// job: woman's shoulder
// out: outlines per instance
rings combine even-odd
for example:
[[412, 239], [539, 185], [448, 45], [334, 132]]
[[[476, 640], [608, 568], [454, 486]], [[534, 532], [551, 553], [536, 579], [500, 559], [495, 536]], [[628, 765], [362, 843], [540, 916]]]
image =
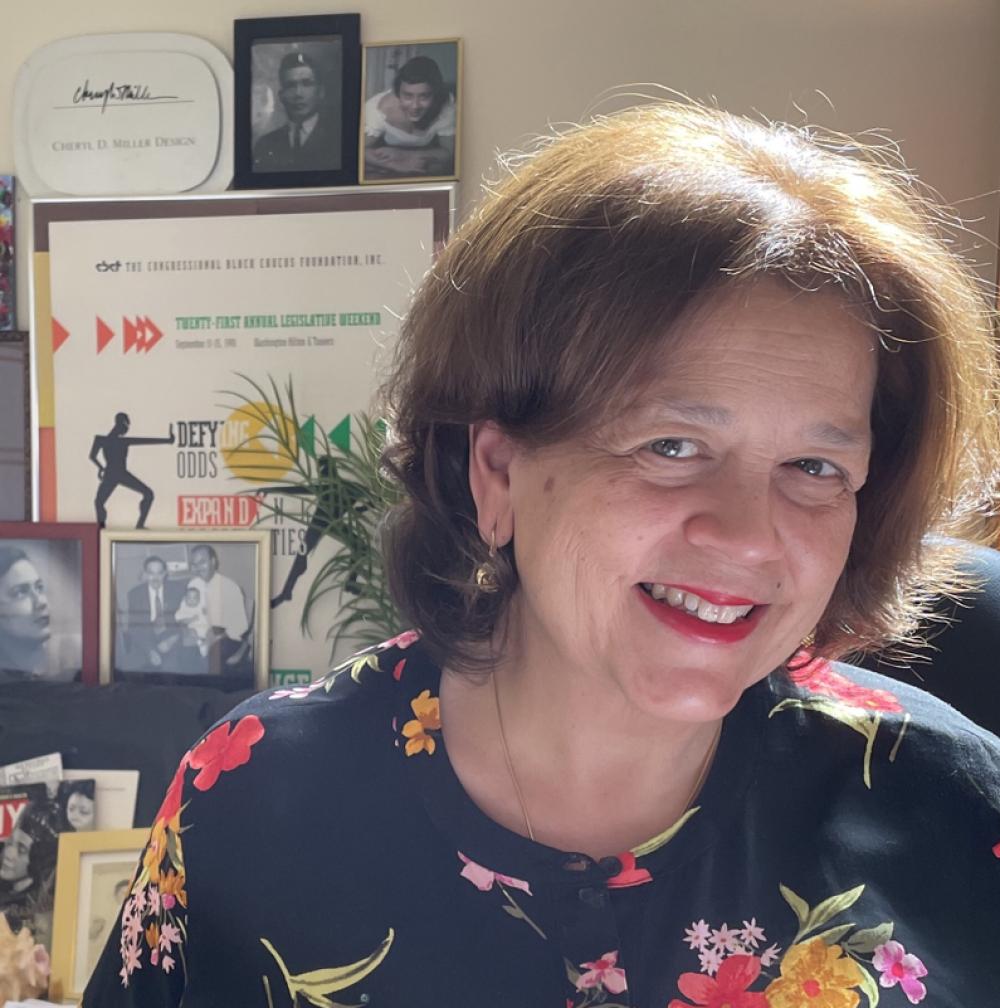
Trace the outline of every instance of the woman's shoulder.
[[872, 789], [879, 764], [888, 764], [912, 781], [915, 793], [945, 790], [957, 800], [970, 799], [994, 817], [1000, 816], [1000, 739], [940, 699], [922, 689], [860, 667], [798, 653], [784, 672], [771, 675], [768, 719], [801, 737], [823, 736], [817, 751], [840, 752], [840, 747], [828, 745], [832, 736], [851, 737], [861, 751], [863, 782]]
[[457, 117], [456, 110], [456, 103], [454, 95], [449, 94], [448, 97], [431, 128], [438, 136], [450, 136], [455, 134]]
[[393, 718], [402, 668], [411, 660], [426, 660], [413, 645], [420, 637], [415, 631], [409, 631], [383, 643], [367, 648], [335, 666], [328, 674], [310, 683], [281, 686], [262, 691], [244, 700], [216, 722], [198, 745], [203, 746], [214, 739], [240, 732], [268, 739], [271, 743], [282, 740], [281, 750], [287, 754], [287, 744], [294, 744], [295, 758], [302, 761], [338, 750], [342, 751], [377, 745], [388, 737], [391, 748]]
[[382, 131], [386, 124], [386, 102], [392, 94], [391, 90], [386, 90], [375, 94], [366, 101], [364, 112], [364, 126], [367, 134], [374, 135]]

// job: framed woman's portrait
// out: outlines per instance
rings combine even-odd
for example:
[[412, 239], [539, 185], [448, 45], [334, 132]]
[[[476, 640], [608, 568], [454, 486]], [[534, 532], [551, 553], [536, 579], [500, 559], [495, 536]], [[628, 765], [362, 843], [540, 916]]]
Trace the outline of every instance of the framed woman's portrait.
[[150, 832], [145, 828], [59, 834], [49, 997], [78, 1001], [128, 894], [140, 855]]
[[387, 183], [453, 180], [459, 178], [462, 47], [458, 38], [366, 45], [363, 54], [363, 102], [359, 162], [359, 178], [362, 183]]
[[343, 185], [356, 183], [358, 114], [360, 79], [360, 17], [357, 13], [280, 18], [246, 19], [234, 21], [235, 79], [235, 111], [234, 188], [265, 188]]
[[269, 605], [271, 534], [267, 531], [159, 532], [148, 531], [110, 532], [101, 533], [101, 681], [172, 685], [203, 685], [225, 690], [262, 689], [267, 685], [269, 661]]
[[97, 683], [98, 663], [98, 529], [95, 524], [0, 522], [0, 682], [33, 681]]

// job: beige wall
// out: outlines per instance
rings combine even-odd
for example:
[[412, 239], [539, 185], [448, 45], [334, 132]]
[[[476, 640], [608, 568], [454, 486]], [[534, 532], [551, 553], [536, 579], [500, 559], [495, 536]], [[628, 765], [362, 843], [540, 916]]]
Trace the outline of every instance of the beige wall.
[[[519, 145], [550, 122], [581, 119], [604, 89], [658, 83], [737, 111], [802, 122], [799, 105], [813, 122], [850, 133], [883, 126], [902, 144], [904, 155], [922, 179], [954, 204], [990, 244], [969, 241], [986, 277], [993, 279], [998, 222], [995, 190], [1000, 182], [1000, 134], [997, 112], [1000, 91], [1000, 4], [995, 0], [616, 0], [365, 0], [345, 9], [361, 10], [364, 41], [457, 36], [465, 38], [463, 207], [476, 198], [479, 180], [497, 150]], [[332, 12], [329, 0], [169, 0], [4, 0], [11, 5], [0, 36], [0, 95], [7, 110], [0, 120], [0, 172], [14, 168], [9, 101], [17, 68], [35, 49], [56, 38], [85, 33], [156, 30], [192, 33], [218, 45], [231, 56], [233, 18]], [[27, 326], [27, 298], [20, 297], [20, 325]]]

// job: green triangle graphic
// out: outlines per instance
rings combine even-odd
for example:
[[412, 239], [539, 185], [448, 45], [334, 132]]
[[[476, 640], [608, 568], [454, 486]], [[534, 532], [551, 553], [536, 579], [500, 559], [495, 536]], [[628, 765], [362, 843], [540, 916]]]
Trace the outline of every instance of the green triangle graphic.
[[351, 450], [350, 425], [350, 415], [347, 415], [336, 427], [331, 430], [328, 436], [329, 441], [337, 447], [345, 454], [349, 454]]
[[307, 456], [315, 458], [316, 421], [314, 416], [310, 416], [305, 422], [300, 425], [298, 433], [298, 444]]

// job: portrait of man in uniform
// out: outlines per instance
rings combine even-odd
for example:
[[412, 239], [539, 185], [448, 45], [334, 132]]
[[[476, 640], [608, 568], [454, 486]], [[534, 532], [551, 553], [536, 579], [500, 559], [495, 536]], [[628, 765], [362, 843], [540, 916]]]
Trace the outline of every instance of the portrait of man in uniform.
[[341, 53], [339, 39], [310, 41], [308, 50], [296, 43], [260, 42], [253, 46], [253, 99], [252, 106], [253, 138], [252, 159], [254, 173], [336, 170], [342, 165], [342, 125], [339, 90]]

